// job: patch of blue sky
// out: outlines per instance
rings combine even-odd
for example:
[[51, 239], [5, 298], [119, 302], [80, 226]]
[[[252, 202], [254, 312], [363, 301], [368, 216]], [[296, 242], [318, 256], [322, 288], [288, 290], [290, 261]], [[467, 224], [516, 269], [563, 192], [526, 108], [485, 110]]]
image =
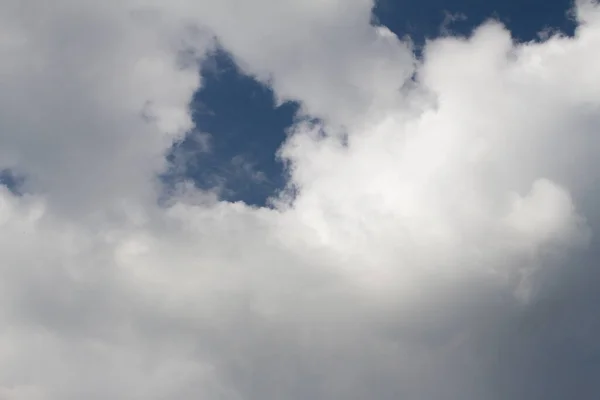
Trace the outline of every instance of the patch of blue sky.
[[10, 169], [0, 169], [0, 185], [4, 186], [10, 190], [13, 194], [20, 195], [22, 194], [22, 188], [24, 181], [23, 177], [19, 176]]
[[417, 2], [412, 2], [397, 0], [378, 0], [374, 12], [374, 18], [378, 23], [387, 27], [397, 35], [401, 37], [409, 35], [417, 47], [421, 47], [427, 38], [433, 38], [450, 33], [456, 35], [467, 36], [478, 26], [487, 20], [494, 19], [503, 23], [511, 32], [515, 41], [524, 42], [540, 39], [540, 33], [549, 31], [559, 31], [567, 35], [572, 36], [575, 26], [571, 11], [573, 7], [573, 0], [424, 0]]
[[229, 201], [242, 201], [250, 205], [263, 206], [271, 196], [284, 187], [286, 179], [284, 166], [276, 156], [277, 151], [286, 137], [285, 129], [292, 125], [298, 108], [297, 104], [290, 102], [277, 106], [272, 92], [268, 87], [241, 73], [229, 55], [220, 49], [202, 65], [203, 87], [194, 96], [191, 105], [192, 117], [197, 129], [188, 134], [182, 142], [176, 144], [168, 157], [172, 164], [177, 166], [170, 174], [171, 181], [184, 177], [193, 181], [198, 188], [217, 191], [221, 199]]

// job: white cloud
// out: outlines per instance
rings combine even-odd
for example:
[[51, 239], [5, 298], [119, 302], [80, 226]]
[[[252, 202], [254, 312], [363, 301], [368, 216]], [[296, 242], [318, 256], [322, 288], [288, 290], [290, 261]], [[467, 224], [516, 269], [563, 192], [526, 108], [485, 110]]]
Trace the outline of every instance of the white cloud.
[[60, 1], [50, 7], [41, 2], [30, 2], [26, 5], [19, 1], [6, 0], [1, 3], [3, 45], [0, 49], [2, 60], [1, 84], [4, 89], [0, 101], [1, 139], [0, 162], [2, 167], [14, 168], [27, 176], [33, 190], [47, 192], [50, 203], [64, 211], [86, 213], [94, 209], [110, 207], [135, 193], [152, 195], [150, 175], [162, 167], [164, 151], [175, 136], [184, 132], [192, 125], [186, 110], [190, 97], [200, 83], [195, 64], [185, 65], [177, 55], [190, 44], [202, 51], [210, 45], [210, 38], [160, 14], [138, 11], [128, 2], [92, 2]]
[[[577, 17], [583, 22], [574, 38], [552, 37], [541, 43], [514, 44], [505, 28], [495, 23], [484, 24], [469, 39], [448, 37], [428, 43], [423, 62], [415, 67], [409, 47], [388, 33], [369, 25], [371, 2], [263, 1], [258, 3], [185, 1], [150, 6], [128, 2], [57, 2], [53, 5], [0, 1], [0, 85], [0, 165], [25, 173], [30, 194], [20, 197], [0, 190], [0, 399], [188, 399], [375, 398], [440, 399], [565, 398], [577, 387], [583, 398], [597, 394], [595, 355], [598, 351], [596, 244], [593, 234], [599, 221], [595, 158], [600, 105], [600, 19], [600, 8], [590, 3], [580, 3]], [[214, 34], [248, 72], [271, 79], [278, 96], [302, 100], [306, 110], [325, 118], [322, 126], [297, 125], [280, 154], [289, 161], [297, 197], [273, 210], [221, 202], [184, 186], [167, 209], [158, 206], [155, 176], [172, 141], [191, 126], [186, 106], [200, 82], [194, 67], [181, 51], [192, 47], [192, 59], [204, 56]], [[413, 86], [402, 84], [415, 68], [418, 76]], [[338, 140], [339, 125], [345, 125], [347, 145]]]

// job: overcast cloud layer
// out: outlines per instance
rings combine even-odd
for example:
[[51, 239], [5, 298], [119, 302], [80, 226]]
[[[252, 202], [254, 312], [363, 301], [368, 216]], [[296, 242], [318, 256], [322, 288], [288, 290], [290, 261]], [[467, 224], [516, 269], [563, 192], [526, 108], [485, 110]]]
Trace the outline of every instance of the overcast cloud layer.
[[[505, 27], [490, 21], [467, 38], [447, 36], [427, 43], [422, 61], [416, 59], [408, 42], [371, 23], [372, 0], [144, 1], [0, 0], [0, 166], [24, 177], [21, 197], [0, 185], [0, 400], [140, 399], [271, 400], [290, 399], [360, 399], [457, 400], [597, 398], [600, 393], [599, 245], [596, 234], [600, 226], [600, 174], [596, 166], [600, 140], [600, 6], [581, 0], [574, 9], [579, 28], [571, 39], [557, 34], [537, 43], [514, 43]], [[297, 122], [279, 153], [291, 169], [289, 188], [270, 209], [227, 203], [184, 183], [167, 201], [156, 176], [166, 168], [165, 155], [172, 143], [192, 128], [187, 104], [201, 83], [197, 65], [218, 43], [231, 53], [244, 71], [271, 85], [279, 99], [300, 100], [303, 112], [323, 119], [320, 125]]]

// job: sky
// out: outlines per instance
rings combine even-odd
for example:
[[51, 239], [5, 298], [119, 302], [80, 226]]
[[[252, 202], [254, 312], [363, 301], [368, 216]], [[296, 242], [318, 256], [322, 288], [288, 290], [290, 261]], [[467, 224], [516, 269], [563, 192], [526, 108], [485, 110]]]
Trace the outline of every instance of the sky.
[[[294, 124], [294, 119], [298, 104], [293, 99], [281, 104], [275, 103], [274, 94], [269, 86], [247, 75], [236, 66], [234, 57], [225, 50], [221, 48], [209, 55], [200, 68], [204, 83], [194, 96], [191, 106], [196, 130], [192, 131], [182, 147], [176, 146], [170, 157], [201, 151], [206, 147], [206, 139], [199, 142], [194, 138], [206, 138], [207, 131], [212, 134], [213, 148], [202, 157], [194, 157], [167, 178], [168, 183], [184, 178], [191, 178], [200, 189], [217, 189], [221, 199], [229, 201], [242, 201], [248, 204], [259, 206], [269, 206], [269, 199], [284, 189], [287, 178], [283, 163], [276, 156], [277, 150], [286, 139], [286, 130]], [[401, 38], [409, 36], [414, 43], [418, 55], [426, 40], [449, 34], [468, 36], [475, 28], [490, 19], [501, 21], [511, 32], [514, 39], [523, 42], [540, 39], [540, 33], [549, 30], [559, 31], [566, 35], [573, 35], [575, 24], [571, 15], [572, 5], [569, 0], [551, 1], [528, 0], [520, 2], [508, 1], [424, 1], [417, 5], [397, 0], [378, 0], [372, 11], [372, 18]]]
[[171, 0], [55, 0], [0, 0], [0, 400], [151, 399], [261, 400], [340, 399], [474, 400], [595, 399], [600, 392], [600, 318], [598, 314], [600, 271], [600, 177], [596, 163], [600, 142], [600, 5], [590, 0], [571, 2], [422, 1], [364, 0]]

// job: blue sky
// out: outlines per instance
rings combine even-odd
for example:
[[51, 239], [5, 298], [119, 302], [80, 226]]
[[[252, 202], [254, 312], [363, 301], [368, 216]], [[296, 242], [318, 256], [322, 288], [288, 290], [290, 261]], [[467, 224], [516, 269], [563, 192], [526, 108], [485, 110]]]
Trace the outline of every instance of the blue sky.
[[[201, 70], [205, 85], [195, 95], [191, 105], [197, 131], [175, 149], [188, 155], [185, 168], [170, 179], [191, 178], [199, 188], [208, 189], [218, 187], [221, 199], [232, 201], [242, 201], [248, 204], [260, 206], [266, 205], [268, 198], [275, 195], [285, 186], [286, 176], [282, 163], [276, 157], [277, 150], [286, 138], [286, 129], [293, 124], [297, 105], [289, 101], [275, 108], [272, 90], [240, 72], [231, 56], [222, 50], [214, 53]], [[426, 39], [439, 37], [449, 31], [453, 34], [468, 35], [479, 25], [491, 18], [501, 21], [510, 30], [517, 41], [538, 40], [540, 32], [550, 28], [571, 35], [574, 27], [573, 18], [568, 14], [573, 4], [567, 0], [484, 1], [480, 0], [426, 0], [415, 2], [392, 0], [379, 0], [373, 12], [374, 19], [401, 37], [408, 35], [415, 44], [417, 52]], [[203, 151], [203, 145], [192, 139], [199, 133], [210, 133], [210, 152]]]
[[[223, 50], [218, 50], [200, 67], [204, 81], [202, 89], [195, 94], [191, 104], [192, 115], [197, 130], [177, 146], [177, 151], [192, 155], [186, 161], [185, 174], [193, 179], [197, 186], [203, 189], [219, 188], [221, 198], [231, 201], [240, 200], [252, 205], [264, 205], [268, 197], [280, 190], [286, 183], [282, 164], [276, 158], [276, 152], [286, 136], [285, 131], [293, 122], [298, 108], [296, 104], [289, 102], [277, 107], [272, 92], [268, 87], [241, 73], [230, 56]], [[211, 137], [207, 140], [194, 140], [198, 136], [206, 138], [206, 133]]]
[[12, 191], [14, 192], [18, 192], [18, 188], [21, 182], [21, 180], [16, 176], [14, 174], [10, 169], [5, 169], [0, 171], [0, 185], [4, 185]]

